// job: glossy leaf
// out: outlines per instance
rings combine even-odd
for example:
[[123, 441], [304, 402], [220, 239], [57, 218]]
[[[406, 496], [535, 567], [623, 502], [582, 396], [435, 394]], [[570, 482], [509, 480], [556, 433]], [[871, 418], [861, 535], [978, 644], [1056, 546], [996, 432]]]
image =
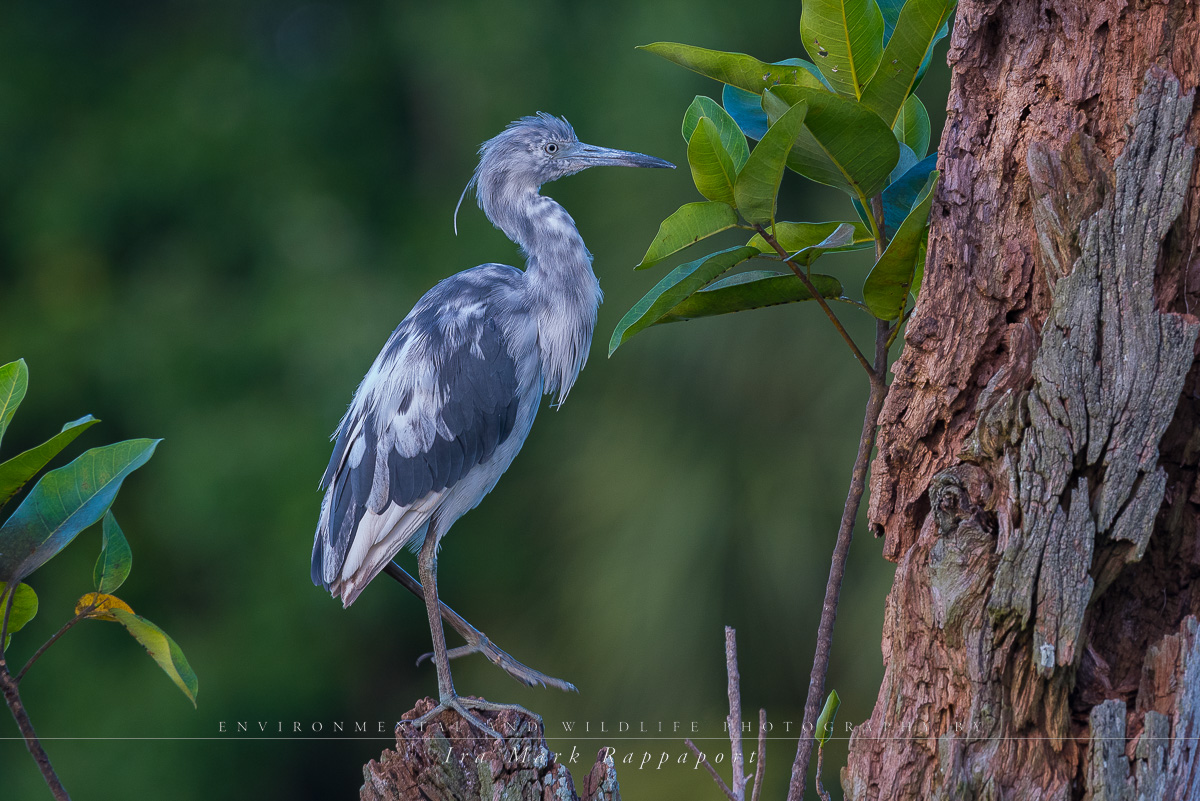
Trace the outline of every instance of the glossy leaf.
[[99, 421], [89, 414], [82, 418], [65, 424], [61, 432], [41, 445], [24, 452], [0, 464], [0, 506], [9, 500], [52, 459], [84, 431]]
[[745, 54], [724, 52], [675, 43], [660, 42], [639, 47], [688, 69], [722, 82], [760, 95], [768, 87], [779, 85], [797, 85], [823, 88], [820, 80], [800, 65], [786, 64], [768, 64]]
[[918, 159], [924, 158], [928, 150], [931, 134], [931, 125], [928, 113], [920, 99], [916, 94], [912, 94], [905, 101], [901, 107], [899, 114], [893, 127], [893, 131], [898, 140], [909, 147], [914, 153]]
[[[807, 108], [805, 102], [798, 102], [776, 119], [754, 149], [737, 179], [734, 190], [737, 205], [744, 218], [751, 223], [768, 224], [773, 221], [776, 198], [789, 152], [803, 127]], [[829, 97], [835, 97], [821, 91]]]
[[928, 237], [920, 239], [918, 256], [914, 272], [910, 294], [915, 300], [919, 295], [920, 290], [923, 280], [926, 263]]
[[898, 143], [899, 151], [899, 157], [896, 165], [889, 175], [889, 186], [903, 176], [909, 170], [917, 164], [919, 160], [914, 151], [904, 143]]
[[112, 614], [147, 651], [155, 661], [195, 706], [198, 689], [198, 681], [181, 649], [170, 637], [157, 626], [139, 615], [120, 609], [113, 609]]
[[[727, 84], [722, 89], [722, 104], [727, 112], [733, 119], [745, 135], [758, 141], [770, 126], [767, 116], [762, 108], [761, 95]], [[820, 81], [823, 86], [832, 93], [833, 89], [815, 65], [802, 59], [794, 58], [775, 63], [779, 65], [798, 66], [806, 70]]]
[[[812, 294], [795, 274], [757, 270], [741, 273], [716, 282], [685, 299], [668, 311], [653, 324], [667, 323], [792, 303], [813, 300]], [[843, 291], [841, 282], [829, 275], [811, 274], [809, 278], [819, 293], [826, 298], [840, 297]]]
[[130, 573], [132, 562], [132, 553], [124, 534], [110, 510], [104, 514], [102, 529], [102, 549], [94, 567], [93, 575], [94, 585], [99, 593], [114, 593], [124, 582]]
[[687, 154], [693, 180], [698, 191], [709, 200], [731, 204], [735, 203], [733, 190], [737, 175], [733, 159], [722, 144], [720, 134], [712, 120], [701, 116], [688, 144]]
[[877, 0], [877, 5], [879, 6], [884, 26], [884, 41], [885, 45], [890, 40], [901, 11], [905, 3], [905, 0]]
[[[20, 583], [16, 587], [10, 611], [7, 631], [8, 636], [3, 644], [6, 649], [12, 634], [18, 631], [36, 616], [39, 604], [37, 594], [28, 584]], [[8, 602], [7, 596], [9, 585], [4, 582], [0, 582], [0, 619], [3, 615], [4, 609]]]
[[745, 135], [752, 139], [757, 140], [762, 138], [769, 126], [769, 122], [766, 114], [762, 109], [760, 95], [729, 85], [724, 85], [722, 92], [722, 103], [724, 107]]
[[835, 689], [829, 695], [815, 726], [815, 738], [820, 747], [824, 747], [833, 736], [835, 716], [840, 706], [840, 699]]
[[913, 206], [936, 166], [937, 154], [933, 153], [914, 165], [885, 189], [882, 195], [882, 200], [884, 215], [884, 233], [889, 240], [893, 237]]
[[81, 531], [99, 520], [112, 502], [125, 478], [149, 459], [160, 440], [139, 439], [121, 442], [87, 451], [69, 464], [45, 474], [0, 529], [0, 580], [14, 580], [27, 576], [60, 551]]
[[704, 96], [697, 96], [684, 114], [682, 129], [684, 140], [690, 142], [701, 118], [708, 118], [716, 126], [721, 144], [732, 159], [736, 171], [741, 169], [749, 155], [749, 149], [745, 135], [731, 116], [716, 101]]
[[883, 47], [884, 21], [876, 0], [805, 0], [802, 6], [800, 30], [803, 43], [815, 63], [837, 92], [858, 99], [864, 87], [879, 65]]
[[908, 215], [867, 277], [863, 290], [863, 298], [870, 311], [878, 318], [884, 320], [895, 320], [901, 315], [914, 279], [919, 253], [921, 240], [928, 237], [927, 221], [939, 173], [934, 171]]
[[902, 8], [893, 33], [884, 50], [879, 68], [864, 89], [861, 99], [863, 104], [874, 111], [891, 127], [895, 124], [904, 103], [918, 82], [922, 67], [931, 56], [933, 46], [939, 38], [939, 33], [947, 23], [956, 5], [956, 0], [908, 0]]
[[28, 370], [24, 359], [5, 364], [0, 369], [0, 439], [1, 441], [15, 412], [25, 396], [28, 385]]
[[[833, 221], [821, 223], [779, 222], [767, 230], [798, 265], [807, 266], [825, 253], [854, 250], [871, 247], [874, 241], [869, 230], [862, 223]], [[778, 255], [760, 234], [755, 234], [747, 244], [758, 248], [764, 253]]]
[[656, 235], [642, 259], [635, 269], [641, 270], [650, 268], [672, 255], [707, 237], [736, 226], [738, 218], [734, 209], [726, 203], [710, 201], [686, 204], [670, 215], [662, 222]]
[[884, 187], [899, 155], [899, 146], [893, 133], [876, 115], [858, 103], [826, 92], [819, 92], [799, 87], [778, 87], [764, 94], [763, 106], [771, 119], [775, 119], [788, 106], [804, 102], [809, 107], [802, 128], [787, 159], [788, 167], [814, 181], [842, 189], [856, 197], [869, 198]]
[[710, 283], [736, 265], [760, 254], [757, 249], [747, 246], [737, 246], [678, 266], [660, 281], [626, 313], [614, 331], [609, 344], [609, 355], [635, 334], [660, 321], [663, 315], [683, 300]]
[[124, 601], [110, 594], [97, 592], [92, 592], [84, 595], [78, 600], [74, 610], [76, 615], [83, 615], [89, 619], [117, 622], [117, 618], [113, 614], [117, 609], [130, 613], [134, 611]]

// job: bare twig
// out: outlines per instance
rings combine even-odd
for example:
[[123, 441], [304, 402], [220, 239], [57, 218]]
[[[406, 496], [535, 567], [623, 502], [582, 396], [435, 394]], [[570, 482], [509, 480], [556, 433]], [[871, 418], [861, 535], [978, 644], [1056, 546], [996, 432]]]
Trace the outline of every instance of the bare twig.
[[804, 270], [792, 260], [786, 250], [782, 248], [776, 238], [771, 234], [761, 224], [755, 226], [759, 234], [778, 254], [809, 291], [850, 348], [856, 359], [868, 374], [873, 374], [872, 367], [844, 327], [824, 298], [815, 287]]
[[870, 390], [849, 490], [840, 524], [820, 619], [816, 649], [796, 757], [793, 766], [787, 801], [801, 801], [812, 752], [814, 729], [823, 698], [839, 598], [855, 522], [865, 489], [865, 483], [880, 413], [887, 391], [886, 383], [889, 327], [885, 321], [876, 321], [875, 363], [871, 371]]
[[2, 655], [0, 655], [0, 689], [29, 751], [54, 797], [58, 801], [70, 801], [69, 796], [51, 765], [49, 758], [36, 735], [31, 722], [24, 708], [16, 682], [8, 671], [7, 664]]
[[706, 755], [700, 751], [690, 738], [684, 738], [685, 745], [693, 752], [706, 768], [713, 780], [727, 797], [732, 801], [738, 801], [731, 790], [708, 760]]
[[824, 786], [822, 780], [823, 754], [823, 748], [818, 748], [818, 752], [816, 770], [816, 776], [815, 781], [818, 794], [823, 801], [831, 801], [829, 793]]
[[76, 615], [65, 624], [40, 647], [30, 658], [21, 670], [14, 676], [14, 681], [19, 683], [27, 672], [42, 654], [62, 636], [65, 632], [82, 620], [86, 618], [88, 612], [93, 611], [95, 604], [93, 603], [82, 613]]
[[740, 677], [737, 664], [736, 633], [732, 627], [725, 626], [725, 643], [728, 689], [729, 715], [727, 719], [731, 748], [732, 788], [736, 801], [744, 801], [744, 795], [746, 780], [744, 776], [744, 760], [741, 737], [741, 725]]
[[757, 764], [752, 792], [751, 801], [759, 801], [762, 784], [765, 776], [765, 758], [767, 721], [765, 709], [760, 708], [759, 715], [758, 749], [757, 754]]

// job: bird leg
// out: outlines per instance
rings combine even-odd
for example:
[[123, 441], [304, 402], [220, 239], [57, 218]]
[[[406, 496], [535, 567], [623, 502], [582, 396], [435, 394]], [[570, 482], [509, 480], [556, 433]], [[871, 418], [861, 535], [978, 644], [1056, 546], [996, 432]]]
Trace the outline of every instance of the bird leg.
[[[491, 642], [487, 636], [446, 605], [439, 602], [441, 617], [447, 622], [466, 640], [467, 645], [447, 650], [447, 659], [453, 659], [475, 653], [481, 653], [490, 661], [516, 680], [527, 686], [542, 686], [551, 687], [565, 691], [579, 692], [572, 683], [546, 675], [521, 663]], [[384, 571], [420, 599], [425, 600], [424, 592], [421, 584], [394, 561], [385, 566]], [[433, 656], [433, 652], [424, 654], [417, 660], [418, 664]]]
[[465, 721], [498, 740], [504, 738], [469, 710], [480, 709], [495, 711], [513, 709], [525, 714], [531, 713], [516, 705], [499, 704], [478, 699], [462, 698], [457, 695], [453, 686], [441, 616], [441, 607], [437, 594], [436, 576], [437, 562], [437, 534], [431, 525], [418, 558], [418, 571], [422, 583], [433, 645], [433, 658], [438, 678], [439, 702], [437, 706], [412, 722], [418, 728], [423, 728], [428, 722], [448, 709], [457, 712]]

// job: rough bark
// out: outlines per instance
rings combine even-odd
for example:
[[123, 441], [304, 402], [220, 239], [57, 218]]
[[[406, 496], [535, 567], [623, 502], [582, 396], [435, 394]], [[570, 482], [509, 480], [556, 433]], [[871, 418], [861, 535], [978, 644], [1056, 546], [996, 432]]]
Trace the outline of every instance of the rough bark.
[[872, 718], [855, 732], [842, 780], [848, 798], [1200, 799], [1200, 654], [1196, 618], [1200, 613], [1200, 469], [1200, 370], [1196, 358], [1200, 220], [1200, 177], [1192, 156], [1199, 125], [1193, 106], [1200, 54], [1200, 8], [1182, 0], [1156, 3], [966, 2], [960, 4], [950, 55], [953, 77], [939, 166], [945, 175], [934, 206], [926, 281], [885, 408], [871, 487], [870, 525], [885, 538], [885, 554], [899, 563], [886, 611], [884, 638], [885, 677]]
[[385, 751], [378, 761], [373, 760], [364, 766], [364, 784], [360, 791], [360, 801], [621, 801], [613, 758], [602, 749], [578, 796], [569, 771], [545, 744], [543, 726], [536, 718], [511, 711], [495, 714], [478, 712], [505, 739], [499, 740], [482, 735], [454, 713], [444, 713], [420, 730], [408, 723], [436, 706], [432, 699], [424, 699], [398, 724], [396, 749]]

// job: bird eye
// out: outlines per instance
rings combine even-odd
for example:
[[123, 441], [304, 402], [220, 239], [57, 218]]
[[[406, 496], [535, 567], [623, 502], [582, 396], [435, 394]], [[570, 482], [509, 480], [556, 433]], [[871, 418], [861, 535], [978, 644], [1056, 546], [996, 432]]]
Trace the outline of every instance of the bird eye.
[[544, 146], [544, 149], [547, 154], [554, 155], [558, 150], [558, 145], [552, 142], [548, 143]]

